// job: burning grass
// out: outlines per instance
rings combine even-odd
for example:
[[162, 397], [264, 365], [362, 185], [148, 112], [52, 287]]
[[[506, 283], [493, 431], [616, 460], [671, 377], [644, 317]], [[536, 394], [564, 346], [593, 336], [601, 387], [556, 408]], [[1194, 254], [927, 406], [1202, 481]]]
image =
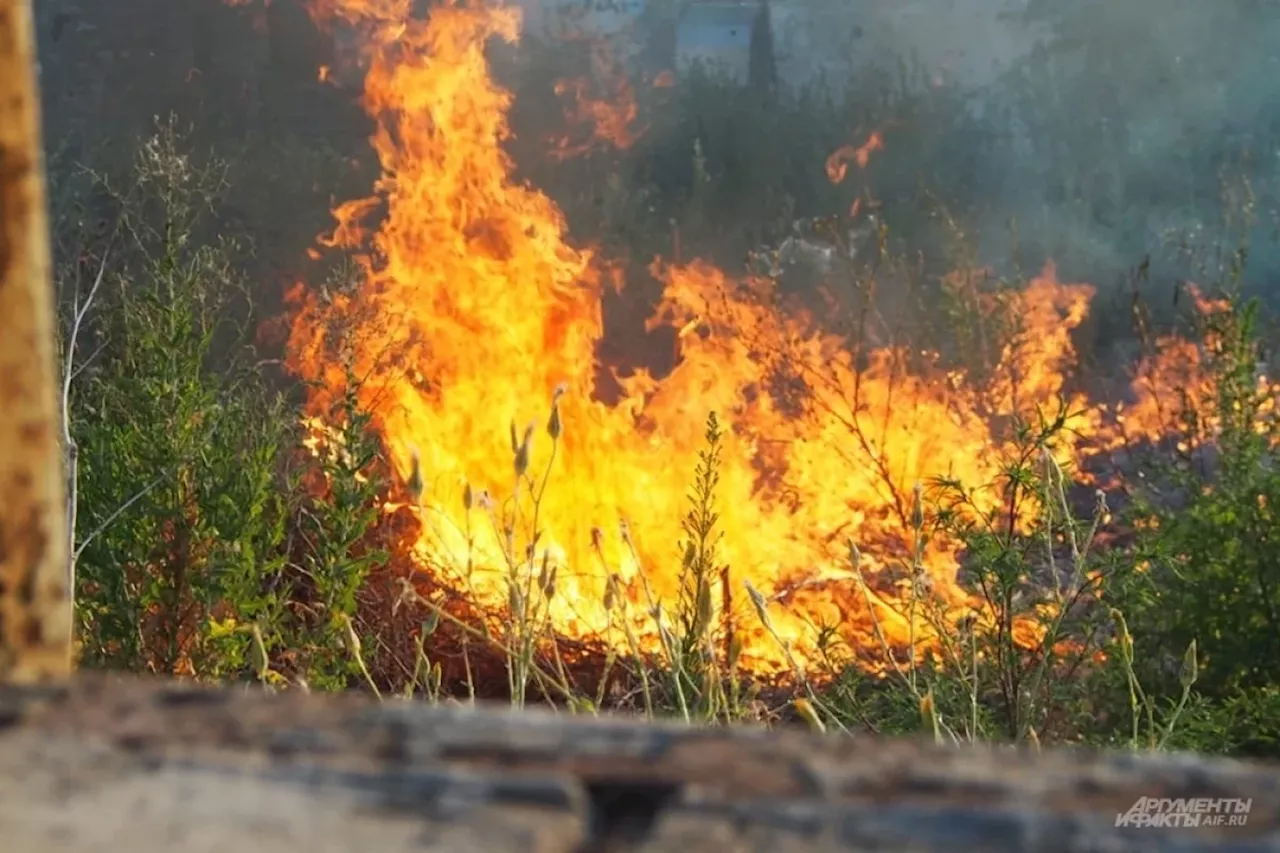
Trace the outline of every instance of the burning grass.
[[[507, 658], [508, 695], [522, 705], [529, 687], [569, 702], [582, 694], [570, 680], [558, 640], [580, 641], [635, 664], [650, 712], [648, 659], [659, 658], [671, 672], [668, 698], [688, 717], [695, 690], [714, 718], [721, 698], [704, 692], [743, 675], [798, 683], [819, 707], [810, 680], [850, 666], [905, 678], [918, 702], [926, 701], [913, 675], [927, 657], [963, 657], [947, 644], [968, 631], [1001, 636], [1007, 669], [1026, 660], [1042, 681], [1071, 646], [1062, 626], [1075, 599], [1092, 594], [1086, 556], [1107, 510], [1104, 498], [1081, 532], [1066, 499], [1065, 470], [1120, 446], [1121, 430], [1149, 439], [1165, 428], [1151, 404], [1169, 381], [1162, 363], [1144, 363], [1136, 402], [1122, 416], [1067, 386], [1076, 362], [1071, 335], [1086, 316], [1092, 288], [1058, 282], [1052, 266], [1018, 292], [979, 296], [979, 310], [1013, 322], [984, 383], [907, 344], [867, 345], [868, 316], [852, 335], [833, 334], [803, 309], [782, 306], [770, 277], [733, 278], [704, 262], [651, 267], [665, 291], [646, 327], [675, 329], [678, 359], [670, 374], [615, 376], [619, 399], [605, 404], [598, 393], [596, 347], [602, 337], [603, 260], [571, 243], [560, 210], [542, 193], [513, 179], [513, 165], [502, 147], [512, 97], [493, 81], [483, 49], [490, 38], [516, 39], [519, 18], [513, 9], [447, 4], [418, 20], [396, 8], [350, 0], [318, 7], [321, 18], [339, 17], [366, 30], [369, 68], [364, 105], [379, 126], [374, 141], [387, 176], [372, 198], [342, 205], [330, 245], [358, 252], [363, 278], [347, 293], [324, 301], [304, 287], [296, 290], [288, 366], [317, 385], [309, 405], [322, 409], [349, 388], [333, 357], [335, 327], [353, 356], [357, 399], [369, 412], [406, 494], [385, 507], [413, 518], [395, 544], [408, 600], [444, 618], [448, 591], [498, 619], [478, 630], [453, 617], [454, 627], [496, 645]], [[1010, 590], [976, 589], [959, 581], [964, 535], [999, 524], [1007, 537], [1047, 537], [1053, 589], [1015, 607]], [[827, 165], [836, 182], [884, 145], [878, 132], [865, 143], [836, 151]], [[926, 530], [924, 483], [934, 483], [936, 511]], [[1071, 552], [1064, 578], [1052, 551], [1065, 542]], [[385, 213], [374, 234], [359, 225], [377, 207]], [[689, 510], [689, 473], [700, 483]], [[1034, 470], [1035, 488], [1013, 477]]]
[[[562, 212], [546, 194], [518, 180], [504, 144], [513, 97], [491, 77], [485, 44], [519, 37], [519, 15], [510, 8], [446, 3], [421, 20], [403, 3], [326, 0], [311, 7], [323, 25], [340, 21], [363, 34], [364, 97], [383, 174], [371, 197], [341, 203], [321, 248], [353, 256], [354, 274], [329, 286], [291, 289], [285, 366], [307, 387], [302, 441], [313, 456], [290, 503], [270, 512], [274, 568], [248, 566], [238, 589], [210, 581], [199, 597], [168, 575], [154, 607], [187, 600], [191, 630], [217, 633], [224, 667], [275, 685], [348, 686], [441, 697], [503, 696], [518, 706], [542, 699], [583, 711], [612, 706], [709, 722], [776, 718], [783, 704], [816, 727], [925, 728], [940, 739], [1080, 737], [1081, 726], [1064, 697], [1072, 684], [1119, 678], [1135, 744], [1166, 744], [1200, 674], [1194, 642], [1180, 669], [1169, 714], [1148, 696], [1130, 632], [1111, 595], [1136, 569], [1109, 506], [1136, 490], [1108, 464], [1114, 454], [1176, 435], [1180, 453], [1243, 431], [1271, 445], [1274, 393], [1264, 377], [1230, 372], [1252, 354], [1232, 305], [1196, 298], [1206, 337], [1156, 339], [1121, 408], [1081, 390], [1074, 340], [1095, 296], [1091, 286], [1060, 282], [1052, 264], [1018, 288], [979, 287], [976, 273], [963, 268], [932, 291], [960, 317], [953, 338], [924, 348], [895, 321], [909, 264], [888, 262], [882, 245], [868, 260], [845, 244], [802, 241], [849, 285], [822, 309], [787, 296], [777, 263], [737, 277], [705, 261], [651, 263], [649, 273], [663, 288], [645, 328], [669, 335], [677, 352], [671, 371], [612, 372], [610, 395], [601, 387], [604, 302], [621, 266], [572, 240]], [[830, 155], [832, 182], [893, 152], [879, 131]], [[902, 724], [864, 714], [866, 681], [897, 702]], [[170, 645], [166, 665], [201, 675], [196, 639]], [[165, 561], [146, 554], [134, 566], [143, 576]], [[195, 510], [185, 524], [214, 540]], [[253, 606], [226, 606], [250, 590]]]

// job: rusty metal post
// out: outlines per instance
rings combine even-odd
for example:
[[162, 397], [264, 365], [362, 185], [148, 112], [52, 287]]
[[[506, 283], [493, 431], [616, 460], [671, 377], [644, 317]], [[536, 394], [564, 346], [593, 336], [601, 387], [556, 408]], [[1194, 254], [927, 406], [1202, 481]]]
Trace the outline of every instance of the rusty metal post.
[[63, 456], [60, 444], [55, 325], [33, 19], [31, 0], [0, 0], [0, 682], [30, 683], [67, 677], [71, 668], [71, 594], [66, 581], [68, 564]]

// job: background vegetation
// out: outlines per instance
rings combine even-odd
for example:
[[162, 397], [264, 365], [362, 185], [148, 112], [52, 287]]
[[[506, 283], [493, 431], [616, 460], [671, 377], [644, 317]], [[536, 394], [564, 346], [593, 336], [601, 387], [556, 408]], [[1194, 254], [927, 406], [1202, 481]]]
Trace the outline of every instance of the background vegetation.
[[[195, 85], [178, 59], [166, 71], [122, 57], [114, 70], [165, 81], [137, 105], [68, 96], [83, 82], [74, 50], [113, 50], [105, 27], [56, 43], [46, 21], [45, 80], [64, 335], [69, 467], [76, 489], [77, 608], [81, 664], [297, 687], [558, 702], [588, 713], [605, 705], [707, 721], [802, 720], [817, 727], [955, 738], [1182, 748], [1277, 757], [1280, 743], [1280, 543], [1274, 532], [1280, 477], [1273, 460], [1277, 416], [1253, 379], [1271, 351], [1267, 288], [1277, 257], [1268, 242], [1280, 130], [1274, 104], [1245, 85], [1268, 61], [1258, 39], [1221, 40], [1171, 26], [1153, 40], [1148, 18], [1099, 3], [1041, 10], [1057, 39], [1004, 76], [975, 111], [973, 94], [913, 84], [912, 72], [827, 90], [764, 92], [696, 73], [640, 96], [647, 131], [635, 145], [553, 165], [544, 158], [549, 84], [580, 57], [534, 40], [502, 71], [519, 94], [515, 152], [524, 172], [558, 199], [579, 234], [633, 259], [632, 288], [606, 307], [611, 336], [601, 357], [624, 366], [658, 359], [637, 320], [647, 315], [643, 265], [679, 245], [731, 268], [796, 234], [843, 251], [852, 288], [880, 279], [901, 285], [893, 333], [930, 342], [973, 370], [991, 369], [971, 344], [976, 327], [1007, 335], [1018, 318], [956, 300], [944, 274], [984, 266], [992, 271], [973, 286], [996, 293], [1053, 256], [1070, 278], [1096, 280], [1104, 292], [1077, 346], [1096, 362], [1082, 381], [1112, 381], [1151, 329], [1183, 327], [1204, 341], [1217, 395], [1200, 407], [1173, 400], [1168, 446], [1134, 448], [1131, 464], [1144, 474], [1111, 509], [1045, 456], [1064, 428], [1060, 416], [1010, 426], [1016, 447], [998, 483], [930, 482], [905, 498], [904, 534], [918, 563], [924, 539], [944, 533], [965, 543], [967, 578], [997, 616], [994, 628], [940, 625], [943, 652], [871, 680], [840, 664], [770, 685], [743, 676], [713, 606], [720, 425], [711, 420], [683, 526], [685, 594], [672, 614], [655, 613], [665, 640], [656, 656], [570, 647], [547, 632], [545, 613], [556, 579], [508, 554], [526, 589], [500, 633], [460, 602], [445, 608], [399, 582], [375, 498], [405, 491], [390, 481], [364, 414], [348, 399], [327, 419], [337, 431], [313, 453], [305, 450], [295, 388], [274, 367], [272, 343], [255, 335], [325, 220], [330, 197], [347, 198], [368, 187], [367, 128], [341, 91], [315, 88], [316, 48], [291, 44], [279, 33], [308, 31], [278, 5], [264, 84], [250, 87], [206, 54]], [[855, 129], [885, 127], [887, 143], [875, 166], [833, 187], [822, 163]], [[1038, 523], [1025, 535], [960, 510], [985, 488], [1034, 508]], [[1227, 299], [1231, 309], [1195, 319], [1171, 295], [1186, 278]], [[1013, 620], [1056, 603], [1040, 648], [1027, 652], [1012, 642]], [[1244, 1], [1218, 4], [1216, 28], [1245, 32], [1257, 11]], [[254, 45], [247, 21], [207, 14]], [[1063, 555], [1052, 583], [1044, 578], [1044, 550]], [[1129, 325], [1136, 298], [1148, 305], [1144, 330]], [[931, 619], [926, 588], [907, 603]], [[1179, 451], [1207, 435], [1212, 453]], [[756, 617], [770, 627], [762, 599], [750, 592]], [[342, 117], [317, 131], [315, 114]]]

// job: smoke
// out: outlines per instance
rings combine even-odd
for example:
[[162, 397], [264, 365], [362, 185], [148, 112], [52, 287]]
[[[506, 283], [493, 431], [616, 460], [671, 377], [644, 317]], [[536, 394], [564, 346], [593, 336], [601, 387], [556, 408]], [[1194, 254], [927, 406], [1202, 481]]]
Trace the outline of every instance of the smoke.
[[[1273, 46], [1280, 42], [1280, 6], [1257, 0], [1231, 0], [1210, 4], [1188, 0], [1134, 0], [1125, 3], [974, 0], [896, 2], [897, 22], [887, 51], [917, 58], [930, 76], [971, 95], [966, 117], [955, 129], [957, 142], [968, 141], [975, 150], [952, 153], [977, 175], [967, 199], [957, 199], [983, 222], [988, 254], [1012, 248], [1012, 240], [995, 237], [1006, 221], [1016, 220], [1022, 249], [1059, 257], [1091, 277], [1109, 278], [1154, 251], [1159, 271], [1176, 268], [1158, 249], [1183, 242], [1187, 234], [1206, 243], [1250, 239], [1254, 255], [1251, 284], [1261, 284], [1278, 260], [1273, 238], [1280, 150], [1280, 63]], [[1247, 235], [1239, 220], [1247, 212], [1257, 219]], [[1212, 275], [1212, 271], [1183, 270], [1183, 275]], [[885, 4], [872, 4], [873, 16], [882, 15]]]
[[[939, 203], [965, 224], [987, 263], [1034, 270], [1050, 256], [1070, 275], [1108, 284], [1151, 253], [1156, 276], [1212, 278], [1216, 271], [1189, 266], [1180, 245], [1190, 238], [1203, 244], [1250, 242], [1254, 261], [1246, 281], [1257, 286], [1280, 260], [1273, 237], [1280, 153], [1280, 60], [1271, 46], [1280, 43], [1280, 7], [1267, 0], [1159, 0], [1052, 2], [1039, 0], [771, 0], [779, 75], [788, 94], [775, 109], [787, 118], [771, 128], [757, 116], [739, 119], [723, 135], [744, 138], [733, 151], [708, 141], [720, 119], [715, 104], [687, 104], [715, 169], [774, 198], [789, 194], [799, 215], [826, 215], [848, 206], [849, 197], [799, 185], [822, 180], [814, 144], [844, 145], [884, 123], [887, 150], [862, 184], [902, 217]], [[658, 122], [640, 155], [671, 162], [687, 156], [693, 138], [686, 126]], [[761, 134], [774, 135], [766, 172], [797, 172], [804, 177], [785, 188], [769, 185], [777, 175], [730, 168]], [[898, 229], [929, 245], [943, 242], [940, 230], [898, 221]], [[1240, 227], [1243, 214], [1255, 217], [1251, 230]], [[748, 211], [740, 198], [725, 211]]]
[[1047, 36], [1043, 28], [1019, 15], [1026, 5], [1018, 0], [907, 0], [900, 2], [841, 3], [830, 0], [796, 0], [775, 3], [774, 13], [783, 78], [796, 87], [823, 75], [854, 86], [859, 76], [874, 70], [896, 72], [901, 62], [919, 63], [928, 74], [916, 83], [931, 85], [945, 82], [968, 92], [988, 85]]
[[[1246, 282], [1260, 287], [1280, 261], [1274, 239], [1280, 155], [1280, 8], [1274, 0], [1072, 0], [770, 0], [782, 96], [766, 106], [749, 94], [693, 84], [686, 74], [675, 89], [651, 87], [681, 3], [674, 0], [596, 2], [579, 23], [617, 34], [633, 58], [643, 137], [625, 152], [593, 148], [597, 166], [547, 164], [548, 143], [573, 105], [554, 93], [556, 81], [580, 76], [562, 43], [541, 39], [557, 69], [525, 56], [503, 79], [517, 94], [513, 149], [521, 168], [566, 206], [577, 235], [613, 237], [643, 258], [671, 251], [670, 221], [679, 220], [684, 251], [738, 263], [755, 242], [786, 240], [794, 219], [845, 213], [856, 196], [875, 197], [895, 233], [910, 250], [937, 251], [950, 239], [936, 214], [942, 206], [977, 243], [983, 262], [1033, 272], [1052, 257], [1066, 276], [1107, 286], [1151, 251], [1156, 275], [1212, 278], [1166, 246], [1188, 231], [1203, 243], [1240, 241], [1242, 234], [1224, 227], [1224, 217], [1250, 207], [1252, 261]], [[321, 85], [314, 66], [341, 62], [341, 56], [326, 56], [296, 0], [229, 9], [219, 0], [147, 1], [147, 15], [123, 15], [81, 0], [45, 0], [39, 7], [47, 125], [51, 142], [119, 140], [123, 149], [172, 108], [206, 132], [214, 149], [247, 161], [277, 149], [332, 147], [333, 159], [363, 156], [369, 123], [353, 103], [355, 86]], [[834, 188], [823, 170], [828, 155], [883, 129], [885, 146], [867, 167]], [[529, 43], [555, 17], [560, 0], [518, 0], [528, 12]], [[695, 193], [694, 142], [699, 143], [710, 187]], [[325, 209], [309, 198], [280, 204], [289, 209]], [[279, 252], [298, 257], [300, 236]], [[265, 20], [265, 35], [249, 23]]]
[[[1020, 118], [1025, 128], [1022, 152], [996, 149], [1008, 163], [1002, 201], [1012, 207], [1035, 205], [1048, 212], [1047, 225], [1061, 227], [1072, 220], [1074, 240], [1098, 253], [1100, 261], [1135, 263], [1139, 254], [1192, 229], [1208, 240], [1242, 240], [1242, 233], [1227, 233], [1225, 218], [1238, 217], [1246, 203], [1241, 191], [1247, 182], [1256, 198], [1258, 220], [1252, 241], [1263, 257], [1276, 258], [1266, 229], [1275, 204], [1280, 108], [1277, 58], [1269, 47], [1280, 37], [1280, 17], [1276, 8], [1247, 0], [1210, 5], [1174, 0], [1139, 0], [1127, 4], [1083, 3], [1065, 11], [1042, 13], [1055, 38], [986, 93], [995, 113]], [[1254, 267], [1263, 276], [1269, 263]]]

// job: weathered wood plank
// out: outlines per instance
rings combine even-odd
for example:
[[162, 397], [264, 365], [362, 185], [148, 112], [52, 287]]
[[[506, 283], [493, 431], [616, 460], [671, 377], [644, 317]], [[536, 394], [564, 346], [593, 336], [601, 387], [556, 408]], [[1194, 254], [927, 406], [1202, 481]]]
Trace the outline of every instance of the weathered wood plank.
[[56, 382], [55, 331], [38, 94], [35, 84], [34, 36], [30, 0], [0, 0], [0, 680], [33, 682], [70, 674], [71, 626], [63, 473]]
[[[701, 729], [562, 715], [372, 703], [357, 697], [264, 696], [239, 690], [208, 691], [153, 682], [113, 681], [85, 676], [69, 688], [0, 688], [0, 847], [32, 853], [63, 851], [273, 851], [535, 851], [539, 853], [591, 853], [595, 851], [1093, 851], [1280, 851], [1280, 775], [1271, 767], [1199, 758], [944, 749], [916, 742], [849, 739], [751, 729]], [[1246, 826], [1189, 829], [1116, 828], [1114, 819], [1142, 796], [1251, 799]]]

